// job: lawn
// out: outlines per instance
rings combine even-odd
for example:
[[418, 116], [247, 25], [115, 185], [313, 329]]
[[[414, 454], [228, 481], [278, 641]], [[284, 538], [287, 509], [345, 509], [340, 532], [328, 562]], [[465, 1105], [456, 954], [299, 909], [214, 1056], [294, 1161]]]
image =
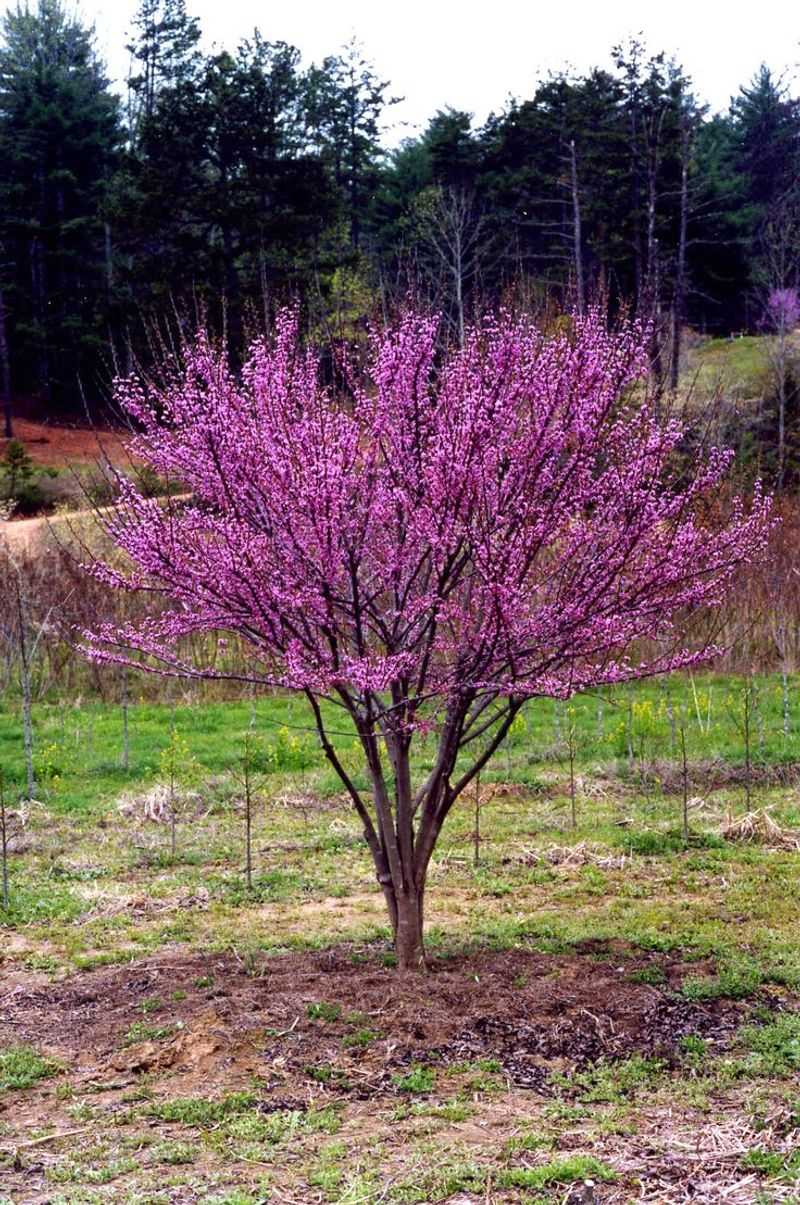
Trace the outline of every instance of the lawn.
[[[199, 1202], [367, 1205], [434, 1202], [683, 1201], [690, 1182], [699, 1201], [766, 1202], [800, 1201], [800, 946], [798, 942], [800, 705], [791, 679], [785, 716], [781, 678], [678, 677], [563, 703], [532, 702], [480, 786], [455, 809], [433, 862], [427, 902], [430, 975], [400, 977], [394, 969], [385, 912], [358, 824], [323, 760], [302, 703], [279, 696], [229, 703], [134, 701], [129, 714], [129, 766], [124, 769], [121, 707], [50, 703], [36, 708], [38, 800], [20, 812], [15, 800], [22, 773], [19, 715], [12, 700], [0, 714], [0, 759], [11, 809], [10, 908], [0, 912], [0, 1202]], [[250, 890], [245, 878], [241, 762], [247, 733], [255, 772], [254, 873]], [[777, 825], [767, 844], [724, 836], [726, 824], [748, 810], [767, 809]], [[153, 817], [151, 789], [172, 769], [180, 792], [174, 857], [166, 816]], [[347, 725], [335, 717], [337, 746], [355, 769], [358, 755]], [[683, 839], [682, 736], [687, 748], [690, 839]], [[745, 706], [751, 734], [748, 760], [743, 742]], [[416, 768], [422, 771], [432, 749], [421, 748]]]

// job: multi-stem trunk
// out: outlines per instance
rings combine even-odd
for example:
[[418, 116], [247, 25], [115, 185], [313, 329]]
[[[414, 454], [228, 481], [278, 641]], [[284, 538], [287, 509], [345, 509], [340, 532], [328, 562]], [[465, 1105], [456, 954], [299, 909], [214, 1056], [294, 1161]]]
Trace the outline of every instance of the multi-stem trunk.
[[[509, 697], [497, 713], [488, 711], [497, 696], [481, 698], [467, 691], [450, 701], [442, 726], [434, 762], [424, 782], [415, 789], [412, 785], [411, 754], [415, 714], [402, 683], [394, 683], [390, 707], [369, 692], [358, 698], [343, 688], [339, 695], [355, 726], [365, 756], [367, 776], [371, 789], [371, 800], [367, 800], [340, 759], [328, 733], [318, 699], [311, 690], [306, 690], [324, 753], [345, 786], [360, 819], [390, 917], [398, 968], [404, 971], [419, 971], [425, 968], [423, 929], [425, 888], [429, 864], [444, 823], [455, 801], [473, 783], [506, 737], [524, 700]], [[473, 759], [467, 769], [456, 771], [457, 758], [468, 747]]]

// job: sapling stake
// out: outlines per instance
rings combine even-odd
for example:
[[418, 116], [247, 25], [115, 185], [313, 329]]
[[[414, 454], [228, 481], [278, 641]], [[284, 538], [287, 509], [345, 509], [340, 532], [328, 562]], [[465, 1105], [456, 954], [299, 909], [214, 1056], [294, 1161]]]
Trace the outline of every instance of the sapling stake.
[[571, 826], [574, 831], [577, 827], [576, 790], [575, 772], [576, 750], [576, 729], [574, 715], [572, 709], [568, 707], [567, 716], [567, 741], [569, 764], [570, 796], [571, 812]]
[[177, 845], [177, 822], [176, 809], [175, 786], [175, 777], [174, 756], [170, 761], [169, 801], [170, 807], [170, 847], [171, 857], [174, 862], [176, 857]]
[[743, 729], [745, 749], [745, 799], [747, 812], [751, 810], [751, 783], [752, 767], [751, 744], [752, 708], [752, 682], [748, 676], [743, 691]]
[[252, 786], [251, 782], [252, 758], [251, 744], [252, 740], [251, 734], [247, 731], [244, 738], [243, 777], [245, 812], [245, 872], [248, 892], [252, 892]]
[[629, 773], [632, 772], [634, 760], [633, 729], [633, 702], [629, 698], [626, 710], [626, 727], [627, 747], [628, 765]]
[[20, 575], [18, 570], [15, 578], [19, 632], [20, 672], [22, 692], [23, 735], [28, 799], [34, 799], [36, 792], [36, 787], [33, 760], [33, 735], [31, 678], [29, 652], [27, 640], [27, 627]]
[[480, 857], [480, 771], [475, 775], [474, 804], [474, 866], [479, 866]]
[[129, 708], [128, 671], [127, 667], [123, 667], [122, 680], [122, 697], [121, 701], [123, 732], [122, 737], [122, 743], [121, 764], [123, 769], [129, 771], [130, 761], [129, 728]]
[[670, 754], [674, 757], [676, 746], [676, 722], [675, 713], [671, 698], [667, 697], [666, 710], [669, 724], [670, 734]]
[[760, 705], [760, 701], [758, 688], [754, 683], [753, 690], [753, 706], [758, 745], [758, 754], [760, 759], [763, 760], [765, 753], [765, 746], [766, 742], [763, 710]]
[[685, 720], [682, 715], [679, 729], [682, 765], [682, 822], [684, 842], [687, 846], [689, 841], [688, 792], [688, 766], [686, 744], [686, 731]]

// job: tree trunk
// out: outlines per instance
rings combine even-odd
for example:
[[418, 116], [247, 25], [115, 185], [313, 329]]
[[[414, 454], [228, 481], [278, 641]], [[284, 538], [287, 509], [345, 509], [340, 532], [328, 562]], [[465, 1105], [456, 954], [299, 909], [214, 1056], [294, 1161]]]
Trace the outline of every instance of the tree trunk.
[[426, 966], [423, 936], [423, 891], [412, 888], [409, 892], [399, 895], [396, 899], [397, 920], [394, 929], [394, 943], [398, 969], [405, 971], [423, 971]]
[[2, 287], [0, 285], [0, 402], [2, 406], [4, 421], [4, 437], [9, 439], [13, 438], [11, 386], [10, 361], [6, 322], [6, 317]]
[[[405, 696], [399, 686], [393, 690], [392, 723], [377, 723], [374, 699], [369, 695], [360, 707], [344, 689], [339, 692], [359, 734], [371, 787], [371, 800], [361, 793], [337, 754], [326, 730], [319, 703], [312, 690], [306, 690], [325, 755], [345, 786], [363, 826], [365, 839], [373, 858], [377, 880], [383, 892], [392, 927], [397, 965], [405, 973], [425, 970], [423, 931], [425, 885], [429, 863], [443, 825], [454, 803], [479, 774], [506, 737], [522, 702], [511, 698], [500, 716], [483, 719], [487, 704], [480, 700], [470, 716], [474, 696], [459, 696], [448, 709], [440, 736], [437, 757], [425, 782], [414, 792], [411, 771], [411, 735], [402, 727]], [[473, 731], [470, 739], [490, 731], [487, 742], [469, 769], [451, 782], [466, 726]]]
[[672, 320], [672, 345], [670, 363], [670, 388], [674, 393], [677, 389], [679, 381], [682, 340], [682, 330], [685, 308], [688, 211], [689, 130], [684, 126], [681, 143], [681, 180], [679, 237], [677, 255]]
[[582, 250], [582, 231], [580, 201], [578, 188], [577, 165], [575, 142], [571, 139], [570, 146], [570, 172], [573, 215], [573, 247], [577, 309], [579, 314], [583, 314], [585, 309], [585, 291]]
[[232, 228], [226, 219], [222, 227], [224, 257], [226, 320], [228, 351], [231, 364], [236, 370], [241, 366], [243, 349], [243, 333], [241, 291], [239, 277], [235, 262], [235, 253]]

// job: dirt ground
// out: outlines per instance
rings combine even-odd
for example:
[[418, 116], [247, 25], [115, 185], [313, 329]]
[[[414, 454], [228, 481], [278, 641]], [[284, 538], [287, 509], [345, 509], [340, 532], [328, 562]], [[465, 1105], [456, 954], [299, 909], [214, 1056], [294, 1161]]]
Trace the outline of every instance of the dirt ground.
[[[586, 1068], [639, 1056], [677, 1065], [682, 1038], [704, 1038], [710, 1053], [722, 1052], [755, 1009], [779, 1010], [791, 1005], [784, 994], [763, 992], [758, 1000], [690, 1002], [674, 994], [686, 974], [704, 970], [702, 964], [684, 965], [663, 955], [644, 955], [616, 942], [596, 942], [563, 957], [517, 950], [437, 960], [429, 974], [404, 976], [381, 964], [379, 955], [341, 945], [329, 951], [243, 961], [234, 954], [191, 956], [167, 953], [121, 967], [92, 971], [54, 983], [34, 974], [0, 983], [0, 1048], [28, 1043], [60, 1062], [70, 1085], [64, 1099], [88, 1098], [107, 1124], [138, 1089], [151, 1101], [220, 1096], [256, 1086], [258, 1113], [265, 1117], [288, 1110], [298, 1116], [333, 1105], [362, 1137], [369, 1125], [391, 1132], [386, 1112], [403, 1100], [402, 1077], [423, 1066], [445, 1076], [453, 1067], [492, 1067], [502, 1083], [504, 1116], [490, 1099], [480, 1121], [455, 1126], [458, 1141], [481, 1145], [497, 1127], [519, 1132], [519, 1123], [557, 1095], [562, 1104], [572, 1099], [570, 1082]], [[56, 1195], [47, 1183], [58, 1163], [59, 1134], [68, 1145], [96, 1139], [101, 1125], [79, 1126], [54, 1101], [53, 1080], [1, 1098], [0, 1187], [14, 1204], [84, 1201], [84, 1196]], [[631, 1150], [610, 1134], [603, 1146], [631, 1169], [631, 1181], [592, 1187], [589, 1195], [558, 1197], [572, 1202], [673, 1201], [755, 1201], [740, 1176], [724, 1186], [706, 1148], [698, 1140], [694, 1163], [673, 1147], [681, 1140], [671, 1131]], [[301, 1205], [330, 1199], [298, 1186], [287, 1164], [286, 1192], [262, 1198]], [[435, 1199], [461, 1204], [538, 1198], [489, 1194], [478, 1196], [463, 1192]], [[634, 981], [631, 975], [656, 965], [664, 981], [657, 986]], [[166, 1198], [172, 1202], [214, 1201], [185, 1187]], [[175, 1135], [176, 1126], [150, 1120], [161, 1138]], [[113, 1194], [100, 1200], [137, 1201], [151, 1198]], [[140, 1041], [129, 1040], [145, 1024], [154, 1028]], [[385, 1162], [387, 1187], [393, 1181], [391, 1157]], [[659, 1131], [667, 1125], [661, 1115], [652, 1124]], [[241, 1173], [233, 1159], [230, 1183]]]
[[[192, 1068], [197, 1048], [214, 1048], [215, 1056], [203, 1054], [204, 1073], [214, 1064], [221, 1081], [231, 1075], [253, 1032], [268, 1028], [288, 1033], [262, 1049], [264, 1067], [277, 1056], [290, 1071], [330, 1057], [349, 1026], [344, 1020], [317, 1023], [306, 1015], [309, 1004], [333, 1002], [343, 1013], [362, 1012], [384, 1036], [368, 1053], [348, 1056], [359, 1067], [360, 1093], [385, 1091], [390, 1072], [416, 1061], [498, 1058], [511, 1082], [547, 1093], [553, 1070], [569, 1073], [601, 1058], [624, 1058], [634, 1053], [670, 1060], [681, 1038], [692, 1033], [714, 1044], [723, 1043], [742, 1022], [748, 1006], [725, 998], [694, 1004], [671, 995], [686, 972], [701, 973], [703, 964], [659, 963], [667, 978], [663, 988], [629, 981], [630, 972], [647, 964], [601, 944], [578, 957], [506, 952], [442, 961], [425, 976], [401, 975], [393, 968], [351, 962], [339, 947], [324, 953], [265, 958], [258, 966], [245, 968], [233, 956], [158, 958], [107, 971], [92, 972], [59, 984], [29, 989], [19, 984], [0, 1003], [0, 1037], [35, 1043], [94, 1075], [110, 1064], [142, 1068], [153, 1059], [160, 1066]], [[142, 1000], [169, 996], [177, 990], [184, 994], [178, 1009], [182, 1026], [179, 1038], [154, 1052], [136, 1048], [119, 1059], [119, 1033], [142, 1017]], [[196, 986], [202, 979], [212, 979], [211, 986]], [[594, 952], [604, 961], [589, 961]]]
[[[15, 418], [14, 423], [14, 436], [22, 442], [33, 461], [39, 465], [60, 468], [76, 463], [92, 462], [101, 458], [109, 458], [112, 462], [127, 463], [127, 458], [124, 449], [124, 433], [78, 426], [69, 426], [37, 422], [24, 418]], [[0, 437], [0, 458], [4, 453], [8, 441]]]

